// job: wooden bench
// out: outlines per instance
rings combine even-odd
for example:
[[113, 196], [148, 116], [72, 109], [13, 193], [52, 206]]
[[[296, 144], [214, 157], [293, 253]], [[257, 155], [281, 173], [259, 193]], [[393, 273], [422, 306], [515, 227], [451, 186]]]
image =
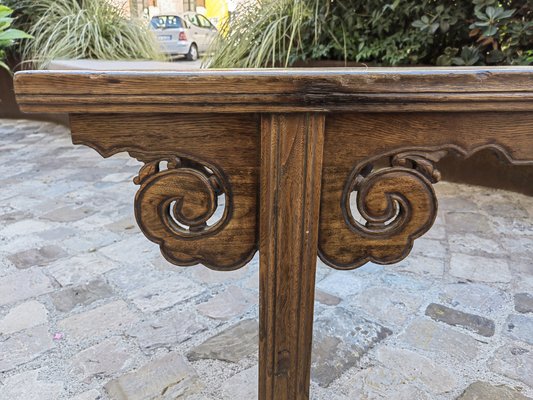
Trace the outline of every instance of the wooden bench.
[[[105, 157], [124, 151], [144, 163], [134, 181], [139, 187], [135, 200], [135, 213], [139, 225], [147, 238], [160, 245], [164, 258], [177, 265], [187, 266], [199, 263], [216, 270], [233, 270], [243, 266], [260, 251], [260, 299], [259, 400], [300, 400], [309, 398], [310, 369], [316, 256], [335, 269], [354, 269], [369, 261], [382, 264], [396, 263], [408, 255], [414, 240], [430, 229], [437, 214], [437, 202], [432, 185], [440, 179], [435, 163], [449, 151], [465, 157], [490, 147], [512, 164], [533, 164], [533, 67], [468, 68], [423, 69], [239, 70], [180, 72], [52, 72], [30, 71], [16, 74], [17, 100], [25, 112], [69, 112], [73, 143], [91, 146]], [[357, 207], [350, 207], [350, 199], [355, 196]]]

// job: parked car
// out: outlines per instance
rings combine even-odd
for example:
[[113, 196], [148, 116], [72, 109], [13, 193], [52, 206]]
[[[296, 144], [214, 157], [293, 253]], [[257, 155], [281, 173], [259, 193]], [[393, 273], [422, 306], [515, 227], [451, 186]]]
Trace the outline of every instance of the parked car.
[[183, 55], [189, 60], [196, 60], [201, 53], [205, 53], [212, 42], [219, 34], [215, 26], [204, 16], [200, 14], [189, 12], [182, 16], [176, 15], [167, 15], [155, 16], [151, 19], [150, 26], [154, 31], [162, 46], [164, 52], [171, 57]]

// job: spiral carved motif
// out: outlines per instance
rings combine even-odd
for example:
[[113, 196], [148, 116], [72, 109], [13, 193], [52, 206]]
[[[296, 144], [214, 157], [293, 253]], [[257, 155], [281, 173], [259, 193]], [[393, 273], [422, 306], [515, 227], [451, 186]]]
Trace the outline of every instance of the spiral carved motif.
[[[355, 268], [369, 261], [384, 264], [394, 263], [404, 258], [411, 249], [413, 241], [429, 230], [435, 220], [437, 209], [437, 201], [432, 185], [440, 179], [440, 174], [433, 164], [445, 155], [446, 151], [437, 152], [409, 152], [386, 155], [366, 162], [355, 167], [347, 181], [341, 199], [341, 209], [345, 225], [334, 234], [338, 236], [323, 237], [320, 255], [325, 262], [335, 268], [344, 269]], [[331, 258], [327, 251], [335, 240], [345, 245]], [[354, 215], [353, 209], [356, 209], [359, 215]]]
[[[397, 234], [403, 231], [412, 231], [411, 236], [417, 237], [424, 233], [433, 223], [436, 212], [436, 199], [432, 185], [440, 180], [440, 173], [435, 168], [433, 163], [442, 157], [446, 152], [424, 154], [401, 153], [390, 157], [390, 166], [378, 170], [371, 164], [365, 164], [360, 168], [356, 168], [349, 179], [343, 194], [343, 210], [346, 220], [353, 229], [364, 235], [383, 237]], [[352, 192], [357, 192], [356, 205], [361, 217], [365, 220], [364, 224], [356, 220], [352, 214], [350, 201]]]
[[176, 236], [184, 238], [205, 235], [215, 232], [227, 221], [228, 209], [227, 204], [219, 221], [208, 227], [208, 220], [216, 213], [218, 206], [218, 197], [225, 191], [221, 176], [202, 166], [191, 162], [176, 158], [167, 160], [168, 169], [160, 171], [161, 160], [144, 165], [135, 181], [142, 186], [136, 197], [136, 202], [140, 211], [138, 215], [140, 224], [147, 227], [148, 232], [153, 225], [144, 218], [157, 217], [166, 230]]
[[[144, 234], [151, 240], [159, 244], [163, 255], [172, 263], [184, 266], [200, 263], [215, 269], [235, 269], [243, 260], [229, 259], [220, 249], [226, 239], [232, 238], [231, 233], [223, 231], [231, 218], [232, 210], [232, 198], [226, 178], [213, 166], [206, 166], [195, 161], [183, 158], [172, 157], [146, 163], [133, 181], [141, 186], [135, 198], [135, 212], [137, 221]], [[223, 211], [218, 209], [219, 199], [223, 194], [225, 198]], [[166, 162], [166, 168], [160, 167]]]

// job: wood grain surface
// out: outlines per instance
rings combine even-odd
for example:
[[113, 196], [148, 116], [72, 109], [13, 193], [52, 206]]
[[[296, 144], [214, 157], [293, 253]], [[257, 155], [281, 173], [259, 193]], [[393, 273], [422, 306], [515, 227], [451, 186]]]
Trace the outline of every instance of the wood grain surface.
[[[439, 180], [430, 166], [449, 151], [466, 157], [484, 148], [490, 148], [497, 152], [505, 162], [517, 165], [531, 164], [533, 159], [533, 113], [523, 112], [476, 112], [472, 113], [367, 113], [335, 114], [327, 116], [321, 206], [319, 242], [319, 254], [322, 260], [332, 267], [343, 269], [352, 269], [370, 261], [382, 264], [391, 264], [399, 261], [407, 256], [415, 239], [427, 231], [432, 225], [437, 212], [437, 202], [431, 185]], [[366, 218], [362, 224], [353, 222], [349, 196], [353, 192], [352, 205]], [[410, 162], [399, 163], [395, 156], [401, 156]], [[421, 166], [425, 162], [430, 170]]]
[[[125, 151], [145, 164], [137, 180], [140, 188], [135, 201], [135, 213], [139, 226], [148, 238], [160, 245], [163, 255], [172, 263], [185, 266], [201, 263], [213, 269], [230, 270], [241, 267], [247, 263], [256, 252], [258, 240], [257, 232], [259, 179], [259, 116], [252, 114], [231, 114], [221, 119], [217, 115], [197, 114], [103, 114], [95, 115], [75, 114], [70, 116], [73, 143], [89, 145], [106, 157]], [[217, 226], [207, 227], [203, 225], [215, 211], [222, 193], [225, 199], [223, 215]], [[165, 165], [170, 161], [170, 169]]]
[[17, 100], [24, 112], [107, 113], [156, 112], [175, 113], [212, 112], [217, 113], [266, 112], [303, 112], [360, 111], [377, 112], [400, 111], [462, 111], [511, 109], [526, 111], [533, 111], [533, 67], [467, 67], [463, 68], [409, 68], [295, 69], [215, 70], [168, 72], [126, 72], [34, 71], [16, 73], [15, 82]]
[[324, 135], [324, 116], [313, 114], [276, 114], [262, 117], [261, 159], [260, 292], [260, 325], [259, 400], [301, 400], [309, 398], [309, 388], [314, 297], [320, 191]]

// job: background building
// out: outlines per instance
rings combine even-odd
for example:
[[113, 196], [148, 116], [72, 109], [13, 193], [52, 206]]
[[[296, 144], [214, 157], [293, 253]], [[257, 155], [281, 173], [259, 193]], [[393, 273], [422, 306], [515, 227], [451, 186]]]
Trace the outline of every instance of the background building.
[[180, 14], [189, 11], [196, 11], [206, 16], [216, 26], [220, 29], [226, 20], [239, 4], [249, 1], [255, 0], [108, 0], [112, 3], [122, 8], [134, 18], [149, 18], [156, 15], [173, 14]]
[[[151, 16], [161, 14], [169, 14], [182, 13], [188, 11], [196, 11], [197, 7], [205, 7], [206, 0], [135, 0], [123, 1], [124, 5], [130, 10], [132, 16]], [[115, 3], [120, 3], [121, 0], [114, 0]], [[222, 2], [226, 2], [223, 0], [218, 0]]]

